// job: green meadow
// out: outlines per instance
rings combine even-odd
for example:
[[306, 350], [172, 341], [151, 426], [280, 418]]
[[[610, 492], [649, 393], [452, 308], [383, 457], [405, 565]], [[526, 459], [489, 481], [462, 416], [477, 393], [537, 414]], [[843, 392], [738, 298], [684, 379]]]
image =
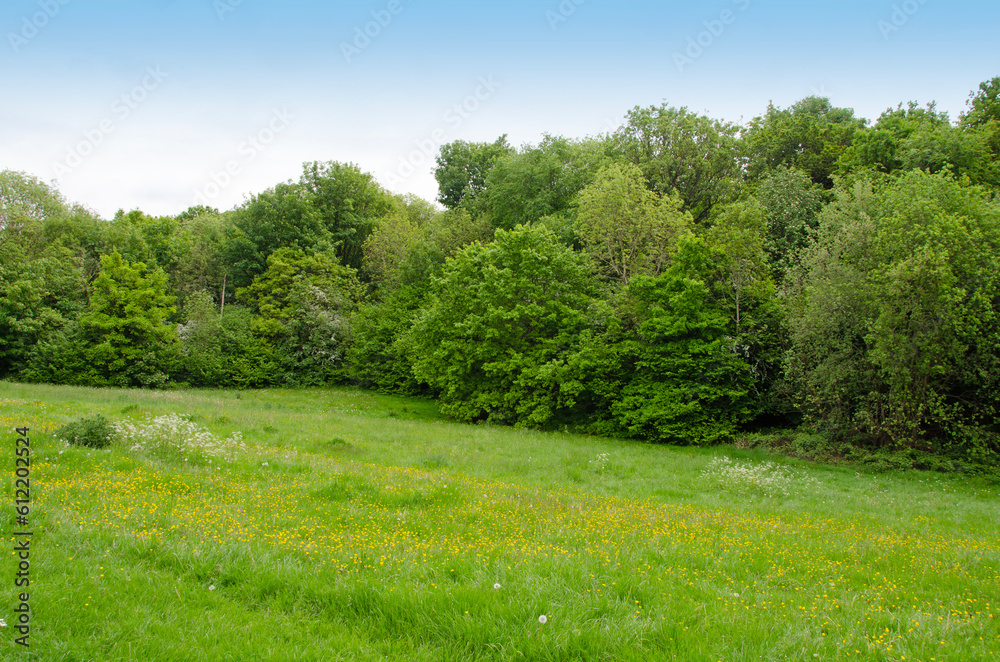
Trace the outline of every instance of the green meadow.
[[[698, 662], [769, 660], [987, 661], [1000, 659], [1000, 485], [983, 477], [912, 472], [875, 474], [852, 467], [810, 464], [728, 446], [692, 448], [450, 422], [429, 401], [377, 395], [356, 389], [144, 391], [1, 384], [5, 502], [0, 521], [10, 551], [19, 528], [15, 511], [15, 428], [30, 426], [31, 468], [30, 649], [15, 643], [18, 559], [11, 551], [0, 561], [0, 658], [7, 660], [671, 660]], [[118, 435], [106, 450], [69, 445], [52, 434], [68, 422], [99, 413], [117, 426]]]

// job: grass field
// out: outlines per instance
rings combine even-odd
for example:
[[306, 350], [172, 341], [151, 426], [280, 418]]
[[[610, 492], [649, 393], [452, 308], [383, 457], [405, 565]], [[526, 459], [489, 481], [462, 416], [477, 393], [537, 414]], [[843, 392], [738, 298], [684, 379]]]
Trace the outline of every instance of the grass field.
[[[674, 448], [572, 435], [454, 424], [439, 417], [432, 402], [380, 396], [353, 389], [150, 392], [19, 385], [0, 383], [5, 503], [0, 520], [10, 550], [15, 530], [15, 427], [31, 426], [31, 648], [17, 646], [13, 627], [0, 628], [0, 658], [7, 660], [667, 660], [726, 662], [750, 660], [1000, 660], [1000, 487], [981, 478], [916, 473], [871, 475], [846, 467], [809, 466], [731, 448]], [[97, 412], [120, 424], [130, 437], [105, 451], [67, 445], [51, 434], [65, 423]], [[16, 624], [18, 559], [11, 553], [0, 556], [0, 619]], [[186, 436], [195, 441], [185, 449], [162, 441]]]

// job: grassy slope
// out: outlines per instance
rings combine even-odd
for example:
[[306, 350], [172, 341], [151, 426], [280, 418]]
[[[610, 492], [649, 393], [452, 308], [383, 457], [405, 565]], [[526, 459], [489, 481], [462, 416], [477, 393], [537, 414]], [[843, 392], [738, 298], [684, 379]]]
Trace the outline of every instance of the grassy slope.
[[[349, 390], [144, 392], [0, 384], [0, 416], [13, 448], [14, 426], [33, 427], [33, 655], [42, 660], [460, 659], [843, 660], [1000, 660], [1000, 497], [996, 486], [973, 479], [924, 474], [858, 475], [852, 469], [792, 466], [783, 472], [760, 470], [761, 457], [732, 449], [681, 449], [586, 437], [454, 424], [439, 418], [432, 403]], [[233, 462], [164, 461], [129, 452], [65, 449], [46, 433], [84, 414], [99, 413], [116, 420], [182, 413], [222, 437], [240, 430], [249, 449]], [[739, 473], [705, 475], [721, 453], [757, 467], [757, 476], [785, 475], [782, 494], [761, 489]], [[21, 660], [8, 631], [0, 630], [0, 655]], [[12, 623], [13, 588], [0, 601], [0, 616]], [[12, 561], [0, 563], [0, 582], [11, 588], [15, 569]], [[14, 528], [12, 505], [0, 512], [5, 536]], [[14, 496], [10, 468], [3, 486], [8, 504]]]

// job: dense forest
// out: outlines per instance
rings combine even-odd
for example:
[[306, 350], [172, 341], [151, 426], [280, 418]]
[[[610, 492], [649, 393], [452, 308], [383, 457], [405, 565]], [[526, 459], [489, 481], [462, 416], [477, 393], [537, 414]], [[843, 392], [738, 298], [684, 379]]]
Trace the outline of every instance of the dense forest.
[[1000, 76], [978, 86], [956, 122], [933, 105], [901, 104], [871, 122], [816, 96], [774, 107], [741, 126], [667, 105], [633, 108], [615, 132], [585, 139], [547, 135], [538, 145], [511, 146], [504, 135], [487, 144], [456, 141], [442, 147], [435, 162], [440, 207], [411, 195], [393, 195], [353, 164], [337, 162], [306, 163], [298, 180], [276, 184], [228, 212], [196, 206], [174, 216], [153, 217], [135, 209], [104, 220], [29, 173], [0, 172], [0, 379], [119, 387], [267, 387], [351, 383], [382, 391], [430, 395], [454, 419], [617, 435], [668, 443], [707, 444], [758, 428], [797, 428], [866, 449], [905, 449], [996, 464], [1000, 436]]

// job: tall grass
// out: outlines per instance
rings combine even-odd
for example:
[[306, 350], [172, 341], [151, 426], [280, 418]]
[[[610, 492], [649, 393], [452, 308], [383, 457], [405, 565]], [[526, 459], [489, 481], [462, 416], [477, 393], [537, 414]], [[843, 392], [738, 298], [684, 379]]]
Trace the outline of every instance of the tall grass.
[[[32, 426], [33, 470], [32, 660], [523, 660], [997, 660], [1000, 653], [1000, 495], [985, 479], [916, 473], [876, 474], [794, 463], [735, 448], [679, 449], [606, 439], [455, 424], [442, 419], [428, 401], [386, 397], [351, 389], [147, 392], [1, 384], [0, 420], [6, 428]], [[50, 434], [68, 421], [99, 412], [124, 432], [109, 451], [66, 446]], [[24, 655], [0, 627], [0, 655], [19, 660]], [[11, 623], [12, 587], [0, 599], [0, 617]], [[0, 582], [13, 587], [13, 560], [0, 563]], [[14, 531], [13, 506], [0, 512], [4, 532]], [[12, 470], [3, 484], [8, 503], [14, 499]]]

